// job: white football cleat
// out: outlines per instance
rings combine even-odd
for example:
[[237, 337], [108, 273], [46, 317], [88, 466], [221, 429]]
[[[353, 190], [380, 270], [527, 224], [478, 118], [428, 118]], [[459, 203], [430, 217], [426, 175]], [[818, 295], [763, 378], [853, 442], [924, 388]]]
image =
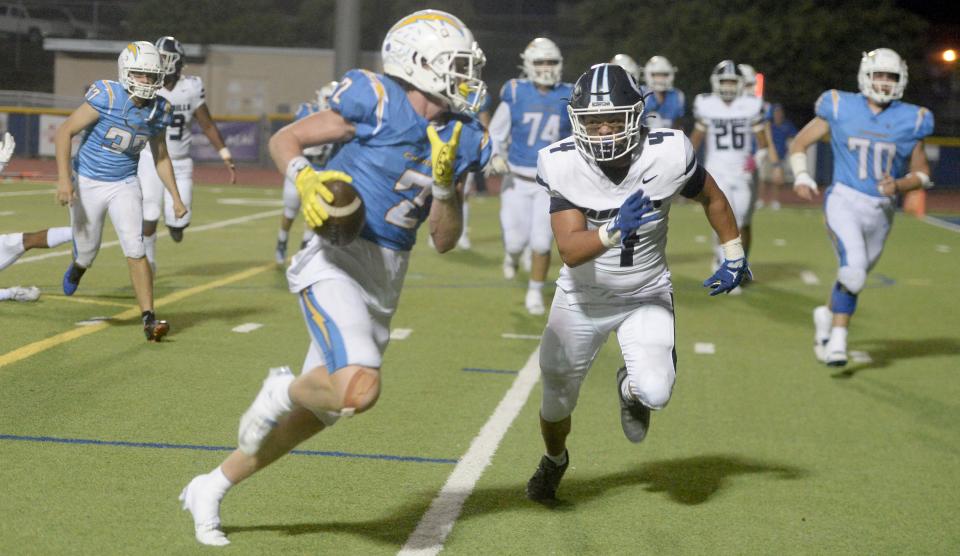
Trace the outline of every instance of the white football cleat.
[[848, 359], [845, 339], [841, 339], [835, 337], [828, 341], [825, 347], [825, 363], [829, 366], [836, 367], [840, 367], [844, 366], [848, 363]]
[[516, 277], [517, 269], [517, 263], [511, 258], [509, 254], [505, 254], [503, 262], [503, 275], [506, 280], [512, 280]]
[[40, 289], [34, 286], [26, 287], [14, 286], [8, 289], [12, 295], [10, 299], [20, 302], [30, 302], [37, 301], [40, 296]]
[[826, 346], [829, 339], [832, 322], [832, 314], [827, 306], [819, 306], [813, 310], [813, 319], [815, 327], [815, 338], [814, 349], [815, 355], [820, 362], [827, 363], [827, 357]]
[[537, 316], [545, 314], [545, 306], [544, 306], [542, 293], [540, 290], [532, 289], [528, 289], [525, 299], [525, 307], [529, 314]]
[[241, 417], [238, 434], [238, 447], [240, 451], [248, 455], [255, 455], [266, 437], [277, 425], [278, 419], [290, 410], [289, 406], [285, 408], [278, 402], [276, 397], [279, 390], [289, 388], [290, 384], [295, 378], [288, 366], [269, 369], [268, 377], [264, 380], [262, 388], [249, 408]]
[[213, 546], [224, 546], [230, 544], [221, 528], [219, 513], [221, 499], [207, 486], [207, 475], [199, 475], [192, 480], [182, 491], [179, 497], [183, 510], [190, 511], [194, 521], [196, 540], [202, 544]]
[[462, 234], [457, 243], [457, 248], [464, 250], [469, 250], [473, 247], [469, 238], [466, 234]]

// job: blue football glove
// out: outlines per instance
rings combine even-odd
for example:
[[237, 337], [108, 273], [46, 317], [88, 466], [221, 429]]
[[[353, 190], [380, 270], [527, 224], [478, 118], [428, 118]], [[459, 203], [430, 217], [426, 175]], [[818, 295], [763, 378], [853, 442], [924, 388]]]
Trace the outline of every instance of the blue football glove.
[[637, 229], [645, 224], [662, 218], [663, 214], [655, 208], [650, 198], [646, 196], [642, 190], [638, 190], [627, 198], [620, 208], [617, 215], [609, 226], [609, 230], [619, 230], [621, 242], [631, 236]]
[[724, 259], [719, 269], [709, 278], [703, 282], [703, 286], [711, 289], [710, 295], [713, 296], [723, 293], [728, 293], [739, 285], [746, 276], [752, 279], [752, 272], [749, 268], [745, 257], [734, 259]]

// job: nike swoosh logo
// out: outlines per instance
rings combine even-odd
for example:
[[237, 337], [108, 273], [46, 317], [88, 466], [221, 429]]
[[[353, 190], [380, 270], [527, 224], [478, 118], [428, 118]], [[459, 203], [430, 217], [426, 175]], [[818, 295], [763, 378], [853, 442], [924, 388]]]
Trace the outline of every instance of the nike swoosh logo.
[[657, 175], [654, 176], [649, 178], [646, 178], [642, 179], [642, 184], [646, 184], [648, 183], [657, 177], [659, 176]]

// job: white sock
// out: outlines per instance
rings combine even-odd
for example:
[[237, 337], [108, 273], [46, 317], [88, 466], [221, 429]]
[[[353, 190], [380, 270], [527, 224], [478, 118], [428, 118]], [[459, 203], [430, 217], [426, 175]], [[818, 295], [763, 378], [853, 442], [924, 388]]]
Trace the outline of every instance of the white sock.
[[544, 286], [544, 282], [542, 281], [529, 280], [528, 285], [528, 289], [531, 290], [541, 291], [542, 290]]
[[314, 236], [315, 234], [311, 229], [307, 228], [306, 230], [305, 228], [302, 238], [302, 242], [305, 244], [311, 240]]
[[521, 253], [513, 253], [507, 252], [506, 254], [506, 258], [509, 262], [515, 266], [517, 265], [520, 257]]
[[280, 229], [278, 233], [278, 241], [282, 242], [286, 242], [288, 239], [288, 231], [281, 229]]
[[157, 234], [155, 233], [149, 236], [145, 235], [144, 234], [143, 239], [145, 250], [146, 256], [148, 261], [151, 265], [155, 264], [156, 254], [156, 246]]
[[0, 301], [8, 300], [13, 298], [13, 292], [12, 288], [10, 289], [4, 288], [0, 288]]
[[841, 342], [846, 343], [848, 329], [845, 327], [839, 327], [835, 326], [831, 329], [830, 336], [830, 342]]
[[465, 200], [462, 205], [462, 225], [465, 233], [469, 218], [469, 205]]
[[208, 484], [213, 491], [217, 494], [218, 498], [222, 498], [229, 490], [234, 485], [224, 474], [221, 466], [218, 466], [206, 476], [210, 479], [209, 480]]
[[562, 455], [558, 456], [553, 456], [547, 453], [545, 456], [556, 465], [561, 466], [565, 465], [567, 463], [568, 459], [567, 451], [565, 449]]
[[292, 374], [288, 376], [288, 380], [276, 383], [276, 385], [269, 393], [269, 399], [275, 407], [273, 409], [278, 410], [276, 414], [281, 415], [288, 413], [292, 410], [293, 404], [289, 394], [289, 388], [295, 378]]
[[47, 243], [48, 247], [52, 248], [72, 240], [72, 231], [71, 227], [57, 227], [48, 229], [47, 234]]

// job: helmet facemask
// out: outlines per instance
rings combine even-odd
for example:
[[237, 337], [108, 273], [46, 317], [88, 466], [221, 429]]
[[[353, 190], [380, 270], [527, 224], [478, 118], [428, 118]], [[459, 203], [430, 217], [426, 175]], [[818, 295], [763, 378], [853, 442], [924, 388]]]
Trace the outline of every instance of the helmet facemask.
[[118, 80], [124, 88], [131, 96], [146, 100], [150, 100], [156, 97], [158, 89], [163, 85], [164, 72], [160, 56], [155, 47], [147, 42], [141, 41], [128, 45], [121, 53], [118, 59]]
[[632, 106], [626, 107], [603, 106], [599, 105], [584, 109], [574, 109], [568, 105], [568, 112], [571, 121], [575, 143], [579, 151], [589, 158], [598, 162], [603, 162], [616, 160], [628, 154], [638, 146], [641, 133], [641, 120], [644, 104], [642, 100]]
[[455, 111], [476, 113], [480, 108], [485, 100], [487, 87], [481, 76], [481, 70], [485, 63], [485, 56], [474, 42], [475, 49], [470, 51], [458, 51], [440, 54], [434, 62], [442, 67], [446, 64], [446, 69], [442, 73], [445, 85], [445, 97]]
[[858, 74], [858, 80], [861, 93], [874, 102], [881, 105], [885, 105], [902, 98], [908, 81], [907, 65], [896, 52], [890, 49], [880, 48], [863, 55]]

